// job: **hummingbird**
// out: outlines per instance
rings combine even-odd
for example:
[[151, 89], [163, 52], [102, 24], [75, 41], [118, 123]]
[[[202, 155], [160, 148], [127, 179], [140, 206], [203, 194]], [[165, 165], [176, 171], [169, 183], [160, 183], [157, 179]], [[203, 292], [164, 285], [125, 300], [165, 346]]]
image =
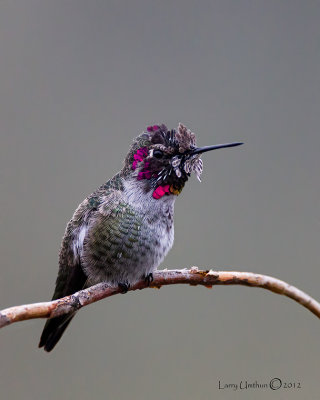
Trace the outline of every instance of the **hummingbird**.
[[[237, 146], [243, 144], [238, 142], [202, 147], [197, 147], [195, 134], [180, 122], [177, 129], [168, 130], [164, 124], [151, 125], [134, 140], [124, 161], [123, 168], [112, 178], [85, 199], [78, 207], [67, 225], [59, 253], [59, 271], [52, 300], [58, 299], [100, 282], [106, 282], [112, 285], [118, 285], [124, 293], [136, 282], [144, 278], [149, 285], [153, 279], [153, 274], [172, 247], [174, 239], [174, 202], [193, 172], [199, 180], [203, 169], [202, 154], [212, 150]], [[74, 312], [47, 320], [42, 333], [39, 345], [49, 352], [54, 348], [75, 314]]]

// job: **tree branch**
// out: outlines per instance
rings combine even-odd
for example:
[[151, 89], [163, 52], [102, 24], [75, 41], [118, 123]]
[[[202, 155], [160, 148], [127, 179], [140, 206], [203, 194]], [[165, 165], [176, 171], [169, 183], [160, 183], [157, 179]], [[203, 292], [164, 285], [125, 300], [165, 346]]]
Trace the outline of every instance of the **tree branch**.
[[[281, 294], [291, 298], [299, 303], [320, 318], [320, 304], [314, 299], [307, 294], [283, 281], [269, 276], [247, 272], [227, 271], [199, 270], [196, 266], [189, 270], [185, 269], [181, 270], [161, 270], [154, 273], [154, 279], [150, 287], [158, 289], [166, 285], [178, 284], [201, 285], [210, 288], [215, 285], [241, 285], [264, 288], [278, 294]], [[85, 306], [105, 298], [121, 293], [121, 289], [111, 286], [106, 283], [99, 283], [99, 284], [77, 292], [72, 295], [56, 300], [49, 302], [36, 303], [12, 307], [0, 311], [0, 328], [15, 322], [37, 318], [53, 318], [68, 313], [76, 311]], [[129, 291], [148, 288], [148, 283], [143, 280], [129, 287]]]

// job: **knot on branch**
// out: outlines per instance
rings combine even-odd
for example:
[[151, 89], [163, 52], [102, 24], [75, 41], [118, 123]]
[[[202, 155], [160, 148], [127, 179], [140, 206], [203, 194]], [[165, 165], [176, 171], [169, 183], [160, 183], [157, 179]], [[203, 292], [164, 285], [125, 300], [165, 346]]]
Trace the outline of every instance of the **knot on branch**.
[[[256, 274], [249, 272], [227, 271], [217, 271], [210, 269], [202, 269], [194, 266], [189, 269], [156, 271], [153, 275], [153, 283], [149, 286], [143, 279], [130, 287], [129, 291], [141, 290], [149, 287], [158, 289], [165, 285], [186, 284], [194, 286], [201, 285], [211, 289], [214, 285], [240, 285], [264, 288], [275, 293], [284, 295], [291, 298], [305, 307], [320, 318], [320, 304], [314, 299], [297, 288], [283, 281], [266, 275]], [[64, 314], [73, 313], [87, 305], [122, 292], [118, 287], [111, 286], [107, 283], [100, 283], [96, 285], [80, 291], [60, 299], [48, 302], [16, 306], [0, 311], [0, 328], [15, 322], [36, 318], [53, 318]]]

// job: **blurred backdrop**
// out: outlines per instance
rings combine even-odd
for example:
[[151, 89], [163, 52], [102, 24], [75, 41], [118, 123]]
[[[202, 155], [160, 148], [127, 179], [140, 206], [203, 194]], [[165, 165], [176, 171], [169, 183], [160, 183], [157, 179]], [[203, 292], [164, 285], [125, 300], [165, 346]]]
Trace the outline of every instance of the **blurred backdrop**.
[[[200, 146], [232, 141], [245, 141], [245, 146], [205, 154], [202, 184], [192, 178], [175, 204], [175, 245], [161, 267], [180, 268], [194, 265], [225, 270], [233, 269], [267, 274], [286, 280], [319, 299], [319, 251], [320, 83], [319, 79], [320, 5], [319, 1], [180, 0], [84, 1], [2, 0], [0, 4], [0, 256], [0, 307], [51, 299], [57, 272], [57, 257], [63, 232], [77, 205], [89, 194], [119, 170], [132, 140], [149, 124], [162, 122], [172, 129], [181, 121], [196, 133]], [[201, 287], [176, 286], [115, 296], [86, 308], [79, 313], [52, 354], [36, 349], [44, 320], [33, 320], [10, 326], [0, 331], [1, 364], [0, 369], [1, 396], [5, 399], [211, 399], [260, 399], [316, 398], [319, 391], [320, 321], [308, 311], [289, 299], [259, 289], [240, 287], [216, 287], [210, 290]], [[301, 389], [282, 389], [274, 392], [269, 389], [243, 390], [219, 389], [219, 385], [243, 381], [264, 383], [275, 377], [290, 382], [301, 382]]]

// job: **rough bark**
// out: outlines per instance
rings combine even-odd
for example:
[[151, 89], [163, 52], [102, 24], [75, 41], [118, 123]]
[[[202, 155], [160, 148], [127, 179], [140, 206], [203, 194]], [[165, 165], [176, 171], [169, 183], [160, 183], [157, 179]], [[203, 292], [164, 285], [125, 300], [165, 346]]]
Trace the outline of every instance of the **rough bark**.
[[[181, 284], [188, 284], [193, 286], [200, 285], [211, 288], [215, 285], [241, 285], [264, 288], [278, 294], [281, 294], [291, 298], [306, 308], [320, 318], [320, 304], [314, 299], [297, 288], [281, 280], [269, 276], [248, 272], [226, 271], [200, 270], [196, 267], [192, 267], [190, 270], [186, 269], [178, 270], [166, 270], [156, 271], [153, 276], [153, 280], [149, 287], [147, 283], [143, 279], [128, 289], [131, 291], [144, 289], [148, 287], [155, 288], [160, 288], [166, 285]], [[0, 328], [19, 321], [37, 318], [51, 318], [75, 311], [87, 305], [108, 297], [121, 293], [121, 289], [117, 287], [113, 287], [105, 283], [101, 283], [77, 292], [72, 295], [53, 301], [16, 306], [0, 311]]]

